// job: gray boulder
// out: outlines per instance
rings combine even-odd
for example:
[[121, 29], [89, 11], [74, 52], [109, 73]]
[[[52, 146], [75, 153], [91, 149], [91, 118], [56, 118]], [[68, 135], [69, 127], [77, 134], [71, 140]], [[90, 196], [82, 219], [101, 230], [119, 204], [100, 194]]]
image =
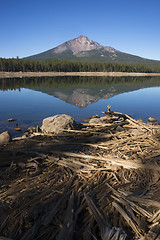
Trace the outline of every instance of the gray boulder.
[[6, 131], [0, 134], [0, 145], [1, 145], [9, 143], [12, 139], [10, 133], [7, 131]]
[[72, 130], [76, 129], [77, 124], [76, 123], [74, 119], [70, 116], [66, 114], [60, 114], [62, 115], [57, 115], [50, 117], [44, 119], [42, 125], [41, 129], [43, 132], [52, 133], [59, 133], [59, 132], [64, 130], [65, 129], [69, 130], [73, 129]]

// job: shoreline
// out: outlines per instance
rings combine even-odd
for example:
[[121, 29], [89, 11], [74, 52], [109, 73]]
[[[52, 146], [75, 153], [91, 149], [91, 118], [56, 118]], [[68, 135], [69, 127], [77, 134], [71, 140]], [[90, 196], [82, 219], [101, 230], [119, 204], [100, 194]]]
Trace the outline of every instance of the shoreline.
[[94, 76], [96, 77], [101, 76], [108, 77], [106, 76], [114, 77], [131, 76], [135, 77], [138, 76], [160, 76], [160, 73], [145, 73], [127, 72], [0, 72], [0, 78], [12, 78], [19, 77], [17, 78], [28, 77], [44, 77], [61, 76]]
[[[62, 121], [59, 126], [61, 128], [53, 130], [55, 123], [50, 131], [47, 131], [45, 123], [41, 131], [34, 129], [29, 130], [29, 135], [24, 138], [18, 139], [14, 139], [1, 145], [0, 158], [0, 163], [1, 177], [0, 182], [1, 190], [0, 195], [1, 201], [0, 216], [0, 224], [3, 228], [1, 234], [11, 238], [9, 240], [18, 239], [37, 239], [37, 231], [42, 236], [50, 236], [54, 234], [54, 239], [82, 239], [88, 230], [88, 226], [94, 221], [94, 227], [92, 224], [90, 229], [97, 228], [95, 238], [98, 239], [103, 230], [101, 230], [105, 223], [106, 229], [106, 236], [109, 236], [110, 232], [120, 236], [119, 239], [124, 236], [132, 240], [137, 238], [137, 232], [144, 239], [154, 239], [159, 233], [160, 181], [159, 182], [160, 164], [160, 125], [147, 124], [137, 121], [125, 114], [116, 112], [108, 111], [104, 117], [97, 117], [95, 115], [87, 119], [81, 126], [71, 125], [67, 128], [62, 128]], [[117, 229], [117, 217], [120, 224]], [[57, 224], [62, 222], [62, 228]], [[141, 225], [139, 223], [145, 224], [145, 228]], [[155, 225], [158, 226], [155, 230]]]

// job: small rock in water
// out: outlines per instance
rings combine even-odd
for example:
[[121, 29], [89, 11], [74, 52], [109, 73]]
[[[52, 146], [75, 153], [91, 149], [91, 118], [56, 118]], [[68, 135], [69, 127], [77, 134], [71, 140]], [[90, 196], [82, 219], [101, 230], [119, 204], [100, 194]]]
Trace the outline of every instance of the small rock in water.
[[155, 123], [153, 122], [158, 122], [156, 121], [158, 120], [153, 117], [149, 117], [148, 120], [148, 122]]
[[20, 133], [22, 133], [23, 132], [21, 128], [16, 127], [15, 129], [14, 127], [14, 130]]
[[9, 143], [12, 139], [10, 133], [7, 131], [6, 131], [0, 134], [0, 145], [1, 145]]
[[16, 119], [11, 119], [13, 118], [9, 119], [8, 118], [7, 122], [13, 122], [18, 120]]

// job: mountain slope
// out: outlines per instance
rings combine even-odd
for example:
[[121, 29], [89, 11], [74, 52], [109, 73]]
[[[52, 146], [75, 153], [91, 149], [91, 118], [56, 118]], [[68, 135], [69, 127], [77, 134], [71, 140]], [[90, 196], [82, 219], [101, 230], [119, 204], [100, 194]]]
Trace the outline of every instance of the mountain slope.
[[155, 64], [159, 65], [160, 61], [152, 60], [143, 58], [133, 55], [122, 52], [119, 51], [111, 47], [109, 47], [103, 46], [96, 42], [87, 38], [88, 37], [86, 37], [82, 35], [74, 39], [68, 41], [56, 47], [42, 53], [31, 56], [25, 58], [23, 59], [30, 60], [42, 61], [47, 60], [56, 60], [54, 59], [63, 60], [79, 61], [98, 62], [106, 62], [125, 63], [129, 63], [127, 64], [133, 63], [148, 64], [155, 65]]

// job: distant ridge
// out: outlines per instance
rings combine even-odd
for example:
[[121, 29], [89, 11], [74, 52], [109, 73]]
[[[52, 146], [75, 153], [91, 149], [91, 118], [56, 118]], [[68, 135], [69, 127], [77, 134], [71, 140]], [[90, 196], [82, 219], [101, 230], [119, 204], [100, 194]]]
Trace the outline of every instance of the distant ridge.
[[158, 65], [160, 64], [160, 61], [148, 59], [133, 55], [119, 51], [114, 48], [100, 45], [99, 43], [89, 39], [88, 37], [81, 35], [80, 36], [71, 40], [67, 41], [60, 45], [47, 51], [34, 55], [27, 57], [23, 59], [30, 60], [42, 61], [47, 60], [57, 60], [55, 59], [62, 60], [79, 61], [98, 62], [113, 62], [118, 63], [137, 64]]

